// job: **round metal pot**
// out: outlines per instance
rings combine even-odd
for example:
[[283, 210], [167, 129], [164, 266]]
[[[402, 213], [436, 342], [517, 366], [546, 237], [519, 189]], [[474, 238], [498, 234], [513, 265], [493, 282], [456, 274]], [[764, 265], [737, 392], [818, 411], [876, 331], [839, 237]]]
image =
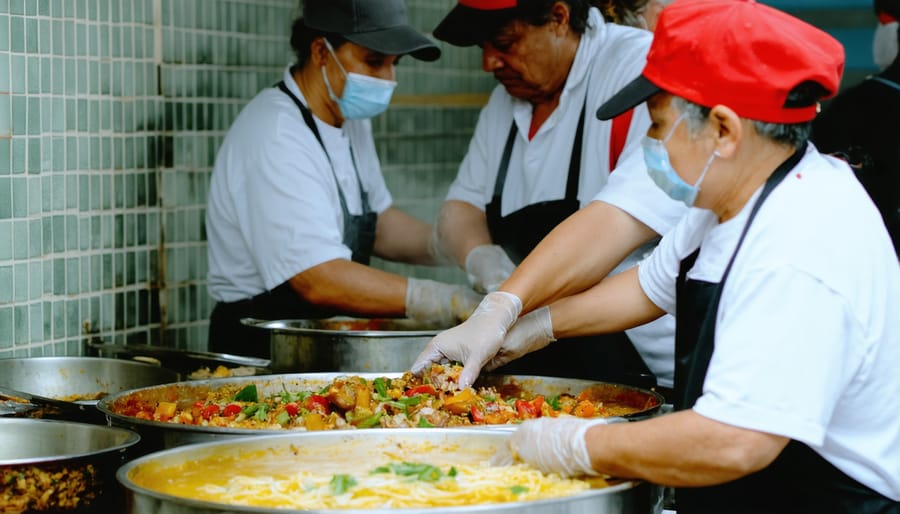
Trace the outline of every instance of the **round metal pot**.
[[[317, 390], [332, 382], [337, 377], [352, 375], [371, 380], [379, 377], [398, 378], [402, 373], [331, 373], [308, 373], [229, 378], [174, 383], [127, 391], [104, 398], [96, 406], [107, 418], [111, 425], [124, 427], [138, 432], [142, 437], [140, 453], [146, 453], [188, 444], [200, 443], [243, 436], [284, 433], [283, 430], [244, 429], [210, 426], [183, 425], [136, 418], [119, 413], [131, 401], [154, 403], [161, 401], [174, 402], [181, 406], [188, 406], [206, 399], [209, 393], [225, 386], [243, 387], [255, 383], [260, 397], [271, 396], [284, 391]], [[655, 392], [630, 386], [567, 378], [484, 374], [480, 377], [475, 386], [494, 387], [501, 391], [514, 387], [528, 395], [541, 395], [548, 397], [564, 393], [576, 394], [589, 387], [598, 389], [605, 401], [634, 406], [639, 411], [625, 418], [632, 420], [642, 419], [656, 415], [663, 403], [663, 397]], [[515, 425], [486, 425], [486, 427], [509, 429]], [[380, 431], [385, 429], [364, 429], [364, 431]]]
[[126, 429], [62, 421], [27, 419], [0, 419], [0, 512], [119, 512], [123, 507], [121, 489], [115, 479], [115, 472], [127, 459], [127, 450], [139, 441], [139, 435]]
[[254, 319], [243, 319], [242, 324], [268, 332], [270, 344], [270, 369], [275, 373], [323, 372], [332, 371], [391, 372], [408, 370], [428, 342], [445, 327], [436, 327], [419, 323], [406, 319], [372, 319], [341, 317], [323, 319], [262, 321]]
[[[59, 399], [90, 406], [95, 405], [100, 397], [126, 390], [179, 381], [179, 375], [171, 370], [144, 363], [93, 357], [38, 357], [34, 358], [12, 358], [0, 359], [0, 385], [13, 389], [49, 398]], [[27, 406], [16, 409], [2, 409], [3, 414], [12, 414], [18, 416], [35, 417], [105, 424], [105, 419], [97, 410], [71, 405], [75, 408], [60, 410], [45, 406]]]
[[[623, 481], [605, 488], [588, 490], [569, 497], [543, 500], [423, 509], [317, 510], [276, 509], [247, 506], [230, 506], [226, 504], [180, 497], [152, 490], [137, 483], [148, 473], [167, 473], [165, 467], [182, 465], [209, 456], [220, 457], [264, 450], [267, 455], [291, 454], [295, 460], [310, 456], [334, 455], [328, 462], [331, 467], [337, 462], [371, 462], [374, 467], [387, 458], [388, 452], [396, 457], [402, 448], [411, 448], [409, 460], [431, 463], [471, 463], [482, 462], [504, 445], [510, 432], [467, 429], [436, 429], [388, 429], [373, 431], [314, 432], [247, 438], [187, 446], [156, 453], [131, 461], [120, 468], [116, 476], [126, 489], [128, 514], [156, 514], [162, 512], [169, 514], [251, 513], [264, 514], [299, 513], [355, 513], [396, 514], [412, 512], [426, 512], [430, 514], [479, 513], [554, 514], [659, 513], [662, 508], [661, 487], [638, 481]], [[239, 458], [237, 466], [248, 460]]]

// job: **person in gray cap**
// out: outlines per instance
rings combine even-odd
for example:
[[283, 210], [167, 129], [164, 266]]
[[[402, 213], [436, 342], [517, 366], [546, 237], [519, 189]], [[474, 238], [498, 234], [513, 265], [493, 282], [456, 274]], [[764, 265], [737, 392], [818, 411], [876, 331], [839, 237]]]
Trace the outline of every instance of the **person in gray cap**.
[[225, 138], [216, 159], [209, 193], [206, 223], [208, 239], [208, 290], [217, 303], [211, 315], [209, 346], [212, 351], [268, 357], [268, 335], [241, 324], [241, 318], [278, 319], [316, 318], [339, 314], [373, 317], [407, 317], [445, 328], [467, 317], [481, 297], [465, 286], [408, 278], [369, 267], [371, 254], [388, 260], [430, 265], [427, 247], [431, 226], [391, 206], [392, 200], [382, 175], [369, 119], [387, 109], [395, 85], [395, 63], [403, 55], [431, 62], [440, 57], [440, 48], [409, 25], [404, 0], [307, 0], [301, 17], [292, 24], [291, 45], [297, 58], [277, 85], [260, 92], [240, 113]]

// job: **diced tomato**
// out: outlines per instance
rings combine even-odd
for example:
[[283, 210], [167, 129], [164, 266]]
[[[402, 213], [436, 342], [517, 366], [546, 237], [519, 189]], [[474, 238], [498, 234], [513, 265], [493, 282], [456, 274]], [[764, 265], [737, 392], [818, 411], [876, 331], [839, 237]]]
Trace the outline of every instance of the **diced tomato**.
[[428, 384], [424, 384], [419, 386], [414, 387], [404, 392], [404, 395], [408, 397], [424, 394], [435, 396], [437, 395], [437, 391], [432, 385]]
[[204, 419], [208, 420], [213, 417], [219, 415], [221, 410], [217, 404], [211, 404], [204, 407], [200, 410], [200, 414]]
[[581, 400], [576, 406], [573, 411], [573, 415], [584, 418], [589, 418], [595, 416], [596, 409], [593, 403], [587, 400]]
[[234, 416], [238, 414], [242, 411], [242, 406], [235, 403], [231, 403], [226, 406], [222, 411], [221, 415], [227, 417]]
[[470, 412], [471, 418], [474, 423], [483, 423], [485, 420], [485, 414], [483, 410], [476, 405], [471, 405]]
[[518, 400], [515, 401], [515, 407], [518, 414], [521, 419], [529, 419], [539, 417], [542, 415], [543, 396], [536, 396], [532, 401]]
[[304, 401], [304, 407], [311, 412], [318, 412], [322, 414], [330, 414], [331, 410], [329, 402], [326, 397], [319, 395], [311, 395]]
[[295, 402], [290, 402], [286, 404], [285, 405], [285, 410], [291, 417], [296, 416], [299, 411], [299, 405]]

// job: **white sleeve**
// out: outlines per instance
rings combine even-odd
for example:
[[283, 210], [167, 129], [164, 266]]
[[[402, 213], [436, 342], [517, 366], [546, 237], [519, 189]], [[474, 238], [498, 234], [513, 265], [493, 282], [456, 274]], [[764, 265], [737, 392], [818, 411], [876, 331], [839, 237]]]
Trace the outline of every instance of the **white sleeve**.
[[615, 169], [610, 175], [608, 184], [593, 198], [620, 208], [652, 229], [658, 234], [663, 235], [673, 228], [688, 209], [685, 205], [668, 197], [652, 180], [647, 173], [640, 142], [649, 124], [649, 117], [644, 103], [636, 107], [625, 146]]
[[287, 114], [280, 114], [277, 119], [276, 135], [255, 150], [257, 162], [255, 178], [246, 181], [245, 189], [234, 193], [234, 200], [243, 214], [240, 219], [241, 231], [247, 239], [246, 244], [254, 253], [252, 257], [267, 289], [272, 289], [294, 275], [329, 260], [351, 258], [351, 252], [343, 243], [343, 227], [339, 225], [341, 216], [336, 210], [333, 200], [335, 189], [333, 174], [326, 159], [321, 156], [321, 148], [306, 128]]

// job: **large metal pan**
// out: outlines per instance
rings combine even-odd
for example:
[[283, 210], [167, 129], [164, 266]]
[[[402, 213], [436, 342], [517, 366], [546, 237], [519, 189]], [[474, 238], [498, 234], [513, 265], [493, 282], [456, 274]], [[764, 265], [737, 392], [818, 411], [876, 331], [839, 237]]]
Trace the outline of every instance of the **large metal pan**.
[[[165, 401], [186, 405], [205, 400], [209, 392], [225, 387], [239, 388], [254, 383], [261, 397], [275, 395], [286, 389], [290, 391], [319, 390], [339, 376], [356, 375], [371, 381], [378, 377], [398, 378], [402, 373], [332, 373], [291, 374], [217, 379], [176, 383], [128, 391], [102, 399], [97, 406], [106, 416], [110, 424], [135, 430], [142, 435], [142, 450], [147, 452], [184, 445], [240, 436], [282, 433], [278, 430], [260, 430], [175, 424], [135, 418], [120, 413], [130, 401], [154, 402]], [[510, 388], [515, 388], [529, 395], [542, 395], [549, 397], [564, 393], [576, 394], [589, 387], [601, 398], [608, 398], [607, 402], [634, 406], [638, 411], [626, 418], [634, 420], [654, 416], [663, 403], [663, 397], [657, 393], [629, 386], [584, 380], [550, 377], [489, 375], [485, 374], [479, 380], [475, 386], [493, 386], [502, 392], [511, 393]], [[510, 425], [490, 425], [495, 428], [510, 428]]]
[[125, 429], [62, 421], [25, 419], [0, 419], [0, 512], [120, 512], [122, 507], [120, 489], [115, 479], [115, 470], [125, 462], [127, 449], [139, 441], [139, 435]]
[[[179, 375], [171, 370], [144, 363], [93, 357], [37, 357], [33, 358], [12, 358], [0, 359], [0, 385], [35, 395], [81, 404], [68, 409], [55, 410], [43, 408], [25, 409], [17, 414], [32, 417], [44, 417], [74, 421], [104, 422], [103, 416], [91, 416], [97, 412], [92, 406], [89, 410], [84, 410], [84, 405], [94, 406], [101, 397], [126, 390], [179, 381]], [[78, 415], [79, 410], [85, 415]]]
[[162, 347], [150, 345], [132, 344], [122, 345], [92, 341], [87, 346], [89, 352], [93, 355], [104, 357], [154, 363], [160, 366], [174, 371], [179, 374], [180, 379], [188, 379], [193, 374], [204, 368], [215, 369], [220, 366], [233, 370], [239, 369], [243, 372], [242, 376], [267, 374], [271, 372], [269, 368], [270, 360], [251, 357], [209, 352], [203, 352]]
[[271, 368], [274, 373], [294, 373], [340, 371], [381, 372], [396, 372], [410, 369], [416, 357], [439, 331], [449, 327], [438, 327], [406, 319], [372, 319], [345, 317], [335, 317], [326, 319], [288, 320], [266, 321], [248, 318], [241, 320], [244, 325], [268, 332], [270, 344]]
[[[336, 512], [332, 510], [292, 510], [228, 505], [200, 500], [193, 500], [151, 490], [138, 484], [142, 475], [157, 473], [169, 475], [166, 468], [192, 462], [208, 456], [224, 457], [239, 456], [252, 451], [265, 451], [266, 455], [290, 455], [291, 460], [321, 458], [328, 454], [329, 466], [333, 468], [341, 462], [372, 462], [373, 467], [386, 460], [388, 454], [409, 460], [437, 465], [483, 462], [505, 443], [509, 432], [471, 429], [390, 429], [371, 431], [311, 432], [223, 441], [183, 447], [152, 454], [129, 462], [119, 469], [117, 476], [126, 489], [128, 514], [156, 514], [162, 512], [170, 514], [252, 513], [258, 514]], [[606, 514], [657, 513], [661, 511], [661, 488], [640, 481], [623, 481], [605, 488], [592, 489], [564, 498], [443, 508], [409, 509], [341, 510], [342, 513], [395, 514], [406, 512], [427, 512], [431, 514], [445, 514], [469, 512], [485, 513], [554, 514], [563, 512], [571, 514]], [[238, 459], [236, 466], [250, 459]]]

